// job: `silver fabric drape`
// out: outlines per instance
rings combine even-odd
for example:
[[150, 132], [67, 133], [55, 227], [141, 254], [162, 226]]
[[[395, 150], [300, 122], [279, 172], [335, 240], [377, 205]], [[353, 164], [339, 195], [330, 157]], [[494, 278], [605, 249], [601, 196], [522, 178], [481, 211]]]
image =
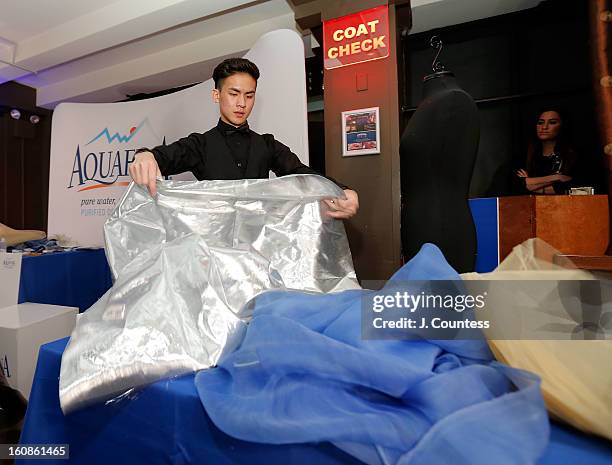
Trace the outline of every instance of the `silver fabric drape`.
[[323, 200], [343, 196], [341, 189], [326, 179], [312, 175], [297, 175], [266, 180], [212, 181], [194, 182], [158, 181], [158, 198], [153, 200], [144, 188], [132, 184], [105, 225], [106, 253], [115, 282], [112, 288], [95, 304], [78, 318], [77, 325], [63, 356], [60, 377], [60, 402], [64, 413], [100, 400], [108, 400], [129, 390], [162, 378], [210, 367], [239, 343], [250, 315], [248, 301], [261, 292], [271, 289], [290, 289], [317, 292], [332, 292], [358, 288], [343, 222], [325, 217]]

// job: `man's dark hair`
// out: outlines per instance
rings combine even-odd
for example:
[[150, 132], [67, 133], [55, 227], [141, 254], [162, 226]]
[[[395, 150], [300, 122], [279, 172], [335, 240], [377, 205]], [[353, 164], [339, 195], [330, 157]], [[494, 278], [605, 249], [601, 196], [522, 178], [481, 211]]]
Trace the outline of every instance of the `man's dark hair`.
[[226, 59], [216, 66], [213, 72], [213, 78], [216, 89], [221, 89], [224, 79], [232, 75], [239, 73], [248, 73], [256, 82], [260, 75], [259, 69], [254, 63], [247, 59], [243, 58], [230, 58]]

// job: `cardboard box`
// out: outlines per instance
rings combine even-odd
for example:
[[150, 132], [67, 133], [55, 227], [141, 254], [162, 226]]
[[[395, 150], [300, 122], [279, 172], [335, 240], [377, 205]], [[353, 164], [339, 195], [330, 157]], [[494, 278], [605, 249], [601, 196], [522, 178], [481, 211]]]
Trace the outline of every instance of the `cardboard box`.
[[0, 368], [3, 372], [10, 386], [20, 391], [25, 397], [29, 398], [40, 345], [69, 336], [75, 327], [78, 308], [43, 304], [23, 303], [16, 305], [0, 308]]
[[0, 252], [0, 308], [12, 305], [16, 305], [18, 302], [22, 256], [20, 253], [12, 253]]

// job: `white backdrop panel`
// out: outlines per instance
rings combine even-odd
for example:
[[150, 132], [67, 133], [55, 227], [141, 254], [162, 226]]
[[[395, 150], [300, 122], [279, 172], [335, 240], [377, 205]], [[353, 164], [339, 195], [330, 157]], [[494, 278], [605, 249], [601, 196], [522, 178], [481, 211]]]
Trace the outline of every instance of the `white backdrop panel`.
[[[200, 84], [176, 93], [152, 99], [130, 102], [89, 104], [75, 103], [61, 103], [55, 110], [52, 123], [49, 193], [48, 235], [64, 234], [84, 246], [103, 246], [102, 225], [129, 185], [128, 165], [133, 159], [135, 150], [142, 147], [153, 147], [163, 142], [170, 143], [193, 132], [205, 132], [216, 124], [219, 116], [218, 107], [210, 98], [214, 82], [210, 79]], [[303, 41], [298, 34], [290, 30], [279, 30], [262, 35], [245, 56], [257, 64], [261, 73], [258, 85], [255, 108], [249, 119], [250, 128], [260, 133], [273, 133], [277, 139], [290, 147], [304, 163], [308, 164], [307, 108]], [[192, 178], [190, 174], [179, 176], [184, 179]]]

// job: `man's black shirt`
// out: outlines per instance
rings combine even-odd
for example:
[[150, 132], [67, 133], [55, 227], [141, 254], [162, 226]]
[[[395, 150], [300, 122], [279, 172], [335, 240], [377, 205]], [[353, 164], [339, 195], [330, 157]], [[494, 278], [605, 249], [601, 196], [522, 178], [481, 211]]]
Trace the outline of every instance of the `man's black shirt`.
[[[162, 175], [166, 176], [191, 171], [198, 180], [260, 179], [269, 177], [269, 171], [273, 171], [278, 176], [293, 174], [320, 174], [311, 168], [301, 163], [298, 157], [286, 146], [278, 141], [270, 134], [260, 135], [249, 129], [247, 124], [237, 128], [220, 120], [217, 126], [204, 133], [194, 133], [171, 144], [159, 146], [151, 150], [159, 166]], [[347, 187], [329, 178], [343, 189]]]
[[225, 141], [237, 167], [238, 167], [243, 178], [246, 174], [246, 168], [248, 163], [250, 147], [250, 130], [247, 122], [239, 127], [235, 127], [219, 120], [217, 127], [225, 137]]

